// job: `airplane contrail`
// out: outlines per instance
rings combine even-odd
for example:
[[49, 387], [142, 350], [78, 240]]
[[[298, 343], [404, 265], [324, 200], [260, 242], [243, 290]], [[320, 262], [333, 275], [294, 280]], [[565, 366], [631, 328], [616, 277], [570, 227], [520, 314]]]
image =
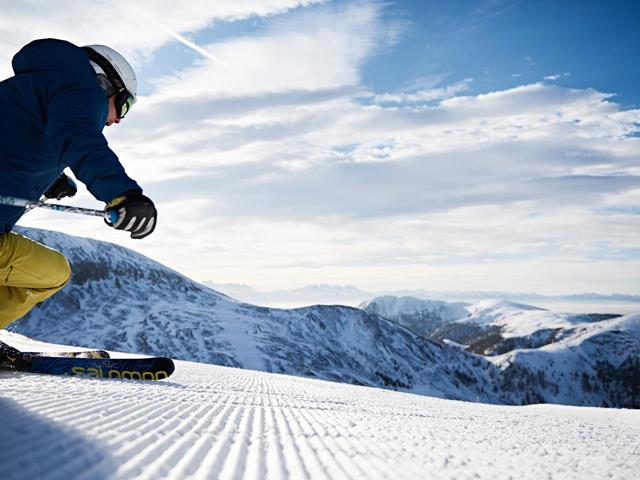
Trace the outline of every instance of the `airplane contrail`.
[[234, 71], [230, 66], [209, 52], [204, 49], [193, 42], [187, 39], [181, 35], [168, 29], [163, 27], [166, 32], [181, 43], [199, 53], [205, 57], [219, 64], [224, 67], [230, 71]]
[[222, 60], [178, 33], [171, 30], [142, 12], [140, 12], [141, 16], [157, 26], [172, 37], [184, 45], [205, 57], [217, 63], [233, 73], [234, 69]]

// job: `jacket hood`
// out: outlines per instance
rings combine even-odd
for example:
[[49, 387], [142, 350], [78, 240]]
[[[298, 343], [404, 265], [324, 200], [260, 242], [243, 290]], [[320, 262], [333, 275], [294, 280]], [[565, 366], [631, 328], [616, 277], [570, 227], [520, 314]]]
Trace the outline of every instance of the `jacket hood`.
[[23, 73], [42, 71], [75, 71], [79, 72], [94, 71], [87, 68], [90, 67], [88, 57], [82, 49], [67, 41], [54, 39], [42, 39], [33, 41], [26, 45], [13, 57], [12, 64], [13, 69], [16, 75]]

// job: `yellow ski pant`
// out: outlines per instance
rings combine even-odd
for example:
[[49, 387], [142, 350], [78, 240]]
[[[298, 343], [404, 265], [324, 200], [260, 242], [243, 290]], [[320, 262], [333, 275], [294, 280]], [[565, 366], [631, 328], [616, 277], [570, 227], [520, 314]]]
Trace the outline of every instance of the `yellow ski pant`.
[[27, 313], [37, 304], [47, 299], [65, 286], [71, 276], [71, 270], [67, 260], [61, 253], [14, 232], [0, 233], [0, 329], [4, 328]]

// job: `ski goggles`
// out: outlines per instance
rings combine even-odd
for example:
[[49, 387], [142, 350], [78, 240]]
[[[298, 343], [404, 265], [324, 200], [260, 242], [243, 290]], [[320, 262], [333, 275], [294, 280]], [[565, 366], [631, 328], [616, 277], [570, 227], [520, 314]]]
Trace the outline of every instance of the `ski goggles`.
[[124, 118], [131, 108], [134, 102], [134, 97], [126, 90], [124, 89], [116, 94], [115, 102], [116, 112], [120, 118]]

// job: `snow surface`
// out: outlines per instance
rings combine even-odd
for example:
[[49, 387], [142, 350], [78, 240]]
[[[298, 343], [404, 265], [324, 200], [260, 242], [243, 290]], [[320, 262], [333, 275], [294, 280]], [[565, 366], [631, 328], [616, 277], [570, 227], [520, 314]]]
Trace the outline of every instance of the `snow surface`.
[[[543, 405], [512, 407], [454, 401], [289, 376], [179, 361], [174, 375], [166, 381], [146, 382], [92, 379], [0, 372], [0, 466], [3, 480], [38, 478], [56, 480], [68, 479], [254, 478], [347, 478], [418, 478], [635, 479], [640, 468], [640, 411]], [[42, 350], [44, 345], [1, 331], [1, 338], [26, 350]]]

